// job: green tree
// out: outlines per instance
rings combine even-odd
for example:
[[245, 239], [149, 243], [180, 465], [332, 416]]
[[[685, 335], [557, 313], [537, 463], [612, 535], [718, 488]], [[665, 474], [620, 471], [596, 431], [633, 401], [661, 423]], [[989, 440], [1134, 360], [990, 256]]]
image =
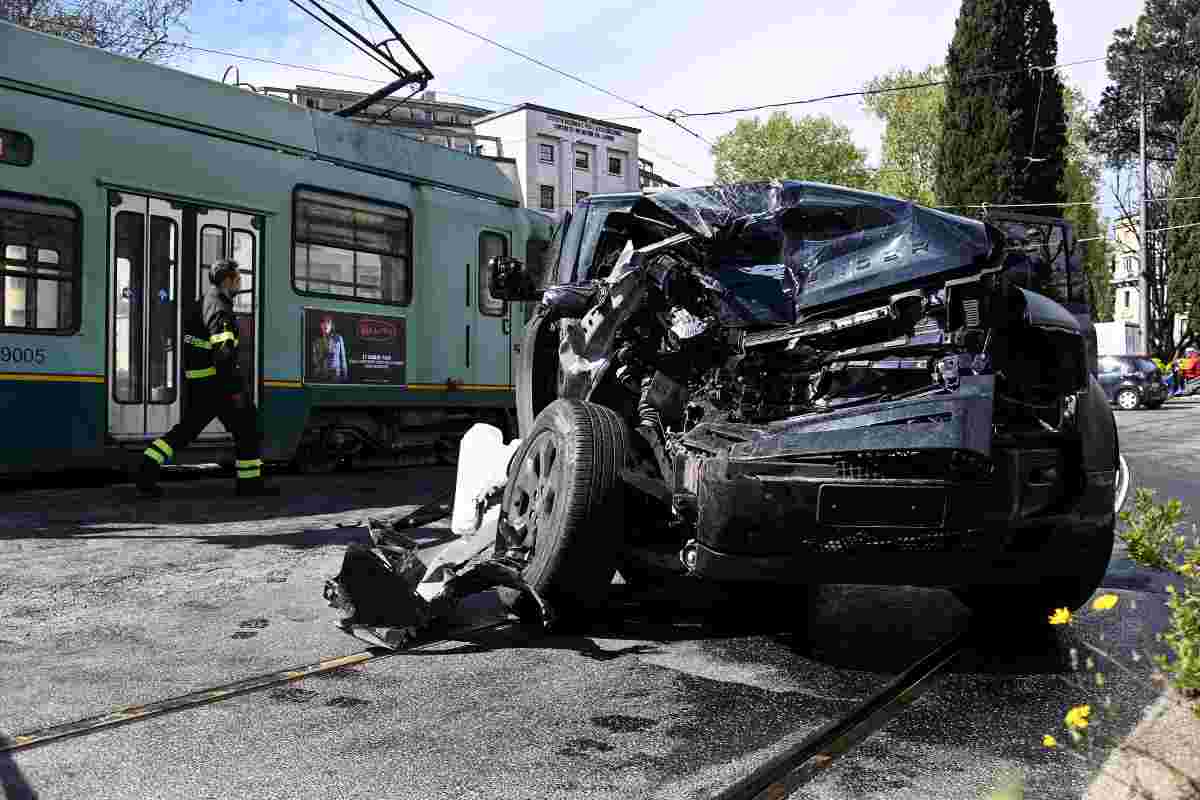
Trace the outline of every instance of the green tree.
[[1144, 79], [1147, 116], [1146, 134], [1148, 154], [1153, 161], [1174, 162], [1180, 141], [1180, 131], [1189, 112], [1191, 87], [1200, 69], [1200, 0], [1145, 0], [1145, 10], [1134, 25], [1115, 30], [1107, 52], [1106, 67], [1112, 83], [1104, 89], [1090, 133], [1091, 144], [1105, 154], [1112, 166], [1122, 166], [1137, 158], [1139, 151], [1139, 112]]
[[1061, 214], [1071, 222], [1077, 239], [1091, 239], [1080, 244], [1083, 267], [1088, 278], [1093, 321], [1112, 321], [1114, 298], [1110, 283], [1113, 266], [1110, 261], [1111, 252], [1106, 240], [1107, 222], [1099, 216], [1099, 206], [1094, 204], [1099, 199], [1102, 182], [1102, 157], [1089, 149], [1087, 136], [1091, 115], [1084, 93], [1075, 86], [1064, 86], [1064, 103], [1067, 119], [1066, 163], [1060, 190], [1067, 204], [1094, 203], [1091, 205], [1067, 205]]
[[1158, 201], [1189, 194], [1173, 188], [1173, 169], [1180, 154], [1184, 121], [1189, 112], [1192, 88], [1200, 71], [1200, 0], [1145, 0], [1144, 12], [1134, 25], [1116, 30], [1108, 48], [1106, 64], [1111, 83], [1104, 89], [1097, 113], [1089, 129], [1089, 141], [1117, 171], [1114, 197], [1123, 216], [1139, 217], [1139, 198], [1129, 191], [1124, 197], [1118, 189], [1122, 183], [1131, 189], [1138, 184], [1136, 170], [1140, 146], [1139, 113], [1144, 96], [1146, 112], [1146, 149], [1149, 178], [1147, 190], [1147, 227], [1151, 232], [1144, 243], [1139, 229], [1134, 234], [1144, 257], [1139, 261], [1150, 290], [1149, 351], [1168, 359], [1187, 340], [1176, 343], [1172, 310], [1181, 307], [1170, 293], [1172, 285], [1186, 294], [1188, 278], [1174, 279], [1176, 258], [1186, 258], [1186, 253], [1172, 246], [1171, 232], [1160, 232], [1169, 225], [1173, 207], [1183, 205]]
[[[876, 180], [876, 191], [908, 199], [927, 206], [934, 206], [938, 148], [941, 140], [942, 126], [941, 116], [946, 94], [941, 85], [916, 89], [884, 92], [865, 96], [863, 102], [868, 111], [886, 124], [881, 143], [881, 161]], [[944, 78], [945, 70], [941, 65], [932, 65], [918, 72], [905, 68], [897, 69], [875, 78], [866, 85], [867, 90], [878, 91], [939, 81]]]
[[718, 137], [712, 150], [717, 181], [722, 183], [780, 179], [809, 180], [866, 189], [872, 182], [872, 175], [866, 164], [866, 151], [855, 146], [848, 128], [825, 116], [805, 116], [794, 119], [782, 111], [774, 112], [764, 124], [757, 118], [739, 120], [733, 130]]
[[172, 38], [172, 32], [180, 39], [188, 30], [183, 20], [191, 10], [192, 0], [0, 0], [0, 19], [39, 32], [54, 35], [129, 57], [159, 63], [166, 63], [175, 59], [182, 50]]
[[1058, 50], [1056, 28], [1048, 0], [963, 0], [946, 61], [946, 97], [942, 115], [943, 131], [938, 161], [937, 194], [942, 204], [957, 205], [980, 203], [1054, 202], [1060, 200], [1066, 140], [1062, 84], [1055, 70], [1039, 69], [1056, 63]]
[[[1168, 231], [1167, 248], [1172, 268], [1167, 292], [1172, 312], [1188, 314], [1187, 332], [1200, 331], [1200, 203], [1192, 199], [1169, 202], [1169, 226], [1176, 229]], [[1183, 198], [1200, 196], [1200, 83], [1192, 92], [1191, 110], [1182, 124], [1179, 143], [1179, 157], [1174, 168], [1173, 196]]]

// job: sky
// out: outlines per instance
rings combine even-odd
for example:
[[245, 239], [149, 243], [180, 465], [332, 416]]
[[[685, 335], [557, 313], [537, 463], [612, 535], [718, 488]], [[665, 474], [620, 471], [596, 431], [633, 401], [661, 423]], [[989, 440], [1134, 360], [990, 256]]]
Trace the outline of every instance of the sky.
[[[718, 110], [856, 90], [876, 75], [901, 67], [917, 69], [944, 60], [962, 0], [811, 0], [805, 4], [603, 0], [577, 4], [515, 0], [489, 5], [433, 0], [405, 1], [657, 112]], [[654, 162], [656, 171], [675, 183], [695, 185], [712, 181], [710, 146], [666, 120], [512, 54], [390, 0], [374, 0], [435, 75], [429, 86], [443, 99], [489, 108], [532, 102], [639, 128], [641, 156]], [[261, 87], [304, 85], [363, 91], [379, 88], [391, 75], [286, 0], [194, 0], [187, 41], [193, 46], [328, 70], [356, 77], [342, 77], [191, 50], [174, 66], [217, 81], [234, 64], [242, 81]], [[1051, 0], [1058, 32], [1058, 64], [1104, 56], [1114, 29], [1133, 24], [1142, 8], [1142, 0]], [[826, 114], [849, 127], [857, 145], [868, 150], [870, 164], [878, 161], [882, 124], [866, 113], [859, 97], [788, 108], [791, 114]], [[1063, 68], [1060, 73], [1096, 104], [1108, 79], [1103, 61]], [[365, 0], [320, 0], [365, 34], [382, 35], [374, 14]], [[744, 114], [681, 120], [710, 142], [732, 128]]]

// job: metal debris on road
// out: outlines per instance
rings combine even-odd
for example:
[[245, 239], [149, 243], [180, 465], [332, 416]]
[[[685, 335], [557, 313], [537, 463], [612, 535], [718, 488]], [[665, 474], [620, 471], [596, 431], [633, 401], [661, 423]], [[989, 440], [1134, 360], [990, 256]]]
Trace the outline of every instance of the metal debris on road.
[[524, 564], [494, 553], [500, 516], [499, 499], [507, 480], [508, 466], [521, 440], [504, 445], [502, 433], [491, 425], [476, 424], [463, 437], [452, 510], [454, 532], [460, 535], [426, 567], [417, 555], [422, 544], [402, 531], [431, 520], [433, 513], [442, 518], [447, 505], [445, 495], [396, 523], [368, 519], [371, 544], [348, 544], [340, 572], [325, 582], [323, 594], [329, 605], [343, 612], [340, 629], [378, 648], [401, 649], [440, 619], [446, 618], [461, 599], [500, 586], [516, 590], [522, 599], [515, 608], [520, 619], [549, 628], [555, 616], [541, 595], [526, 583], [521, 574]]

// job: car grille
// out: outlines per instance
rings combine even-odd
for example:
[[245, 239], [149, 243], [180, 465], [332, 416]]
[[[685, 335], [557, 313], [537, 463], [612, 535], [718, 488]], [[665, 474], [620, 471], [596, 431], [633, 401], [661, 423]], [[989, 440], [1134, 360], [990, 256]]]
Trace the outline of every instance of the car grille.
[[992, 471], [992, 464], [986, 459], [965, 453], [941, 452], [908, 453], [903, 451], [871, 454], [857, 454], [835, 460], [836, 477], [841, 480], [914, 479], [944, 479], [950, 474], [961, 480], [979, 480], [987, 477]]
[[918, 531], [904, 532], [863, 529], [849, 532], [828, 539], [816, 540], [803, 539], [796, 543], [799, 550], [815, 554], [846, 555], [868, 555], [874, 553], [901, 552], [965, 552], [975, 550], [978, 544], [978, 537], [956, 531]]

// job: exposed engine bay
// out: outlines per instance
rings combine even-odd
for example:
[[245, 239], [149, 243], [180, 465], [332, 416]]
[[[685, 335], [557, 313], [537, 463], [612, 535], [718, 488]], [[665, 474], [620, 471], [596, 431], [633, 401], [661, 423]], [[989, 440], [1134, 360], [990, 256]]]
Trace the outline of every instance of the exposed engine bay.
[[[842, 461], [880, 460], [915, 448], [990, 456], [993, 433], [1058, 432], [1071, 426], [1077, 392], [1088, 387], [1087, 347], [1076, 318], [1061, 305], [1026, 288], [1038, 265], [1009, 245], [999, 228], [876, 195], [811, 184], [771, 183], [647, 197], [626, 214], [611, 214], [594, 256], [603, 274], [588, 285], [550, 288], [542, 301], [560, 318], [559, 395], [621, 408], [656, 453], [660, 476], [674, 491], [695, 492], [695, 460], [729, 448], [731, 457], [843, 455]], [[968, 396], [977, 396], [988, 419], [968, 413]], [[931, 468], [940, 469], [944, 453], [929, 453]]]

